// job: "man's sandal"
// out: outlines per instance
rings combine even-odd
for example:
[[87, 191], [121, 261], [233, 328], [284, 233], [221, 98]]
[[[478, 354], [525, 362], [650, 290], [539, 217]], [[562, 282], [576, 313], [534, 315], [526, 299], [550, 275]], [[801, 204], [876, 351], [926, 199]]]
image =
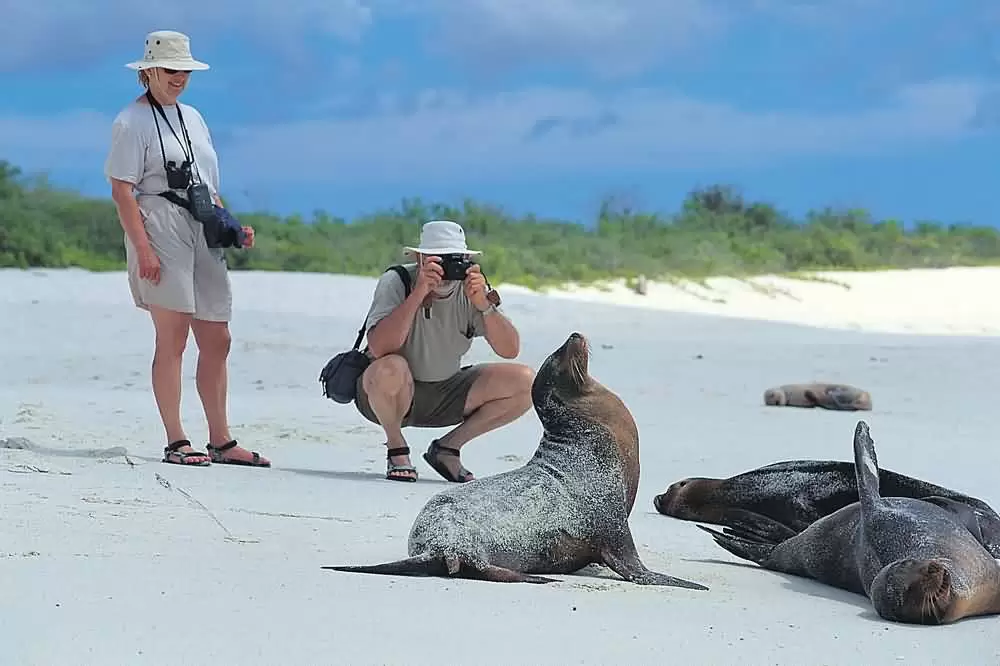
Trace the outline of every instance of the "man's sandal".
[[460, 470], [457, 476], [444, 464], [443, 464], [438, 456], [442, 454], [459, 457], [461, 452], [457, 449], [441, 446], [436, 439], [431, 442], [430, 448], [423, 455], [424, 460], [447, 481], [463, 483], [475, 480], [474, 475], [468, 470], [464, 466], [460, 466]]
[[[410, 454], [410, 447], [399, 447], [387, 450], [387, 464], [386, 479], [394, 481], [415, 482], [418, 476], [416, 468], [411, 465], [402, 465], [393, 463], [390, 458]], [[412, 476], [398, 474], [401, 472], [412, 473]]]
[[270, 462], [261, 462], [260, 455], [256, 452], [252, 452], [252, 461], [225, 457], [222, 453], [237, 446], [237, 440], [232, 440], [222, 445], [217, 447], [207, 444], [206, 447], [209, 455], [213, 463], [258, 467], [271, 467]]
[[197, 451], [191, 451], [185, 452], [179, 451], [180, 448], [192, 446], [189, 440], [184, 439], [170, 443], [164, 450], [164, 455], [162, 462], [170, 464], [174, 464], [190, 466], [210, 466], [210, 460], [188, 460], [196, 458], [209, 458], [208, 454]]

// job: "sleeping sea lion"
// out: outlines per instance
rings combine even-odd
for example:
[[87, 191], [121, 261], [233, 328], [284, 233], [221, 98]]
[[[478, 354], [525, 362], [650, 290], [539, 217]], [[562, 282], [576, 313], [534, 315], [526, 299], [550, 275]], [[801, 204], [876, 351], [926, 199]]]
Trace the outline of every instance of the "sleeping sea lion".
[[859, 388], [844, 384], [818, 383], [806, 383], [802, 384], [788, 384], [766, 390], [764, 394], [764, 404], [771, 406], [785, 406], [811, 408], [815, 407], [843, 411], [872, 411], [872, 401], [869, 393]]
[[697, 527], [711, 534], [718, 545], [738, 557], [755, 562], [765, 569], [800, 576], [869, 597], [878, 616], [896, 622], [918, 624], [946, 624], [967, 617], [1000, 613], [1000, 565], [953, 513], [932, 502], [911, 498], [881, 496], [877, 457], [867, 423], [859, 421], [854, 434], [854, 451], [859, 500], [819, 520], [800, 533], [784, 540], [771, 538], [766, 519], [749, 513], [747, 522], [722, 533], [703, 526]]
[[[800, 532], [816, 521], [858, 500], [857, 480], [853, 462], [821, 460], [793, 460], [774, 463], [727, 478], [689, 477], [671, 484], [664, 493], [654, 496], [653, 507], [661, 514], [683, 520], [732, 526], [731, 517], [746, 512], [755, 513], [782, 524], [794, 533]], [[886, 469], [879, 470], [881, 492], [885, 496], [906, 497], [920, 499], [933, 497], [950, 500], [938, 504], [953, 512], [961, 512], [965, 506], [971, 515], [961, 516], [962, 520], [976, 522], [983, 546], [996, 557], [1000, 558], [1000, 516], [985, 501], [931, 483]]]
[[585, 337], [575, 332], [544, 361], [532, 384], [532, 401], [544, 432], [533, 458], [522, 467], [442, 491], [432, 497], [417, 515], [409, 534], [408, 559], [368, 566], [327, 566], [322, 568], [340, 571], [411, 576], [454, 576], [499, 582], [553, 583], [539, 574], [570, 574], [590, 564], [603, 564], [630, 582], [708, 590], [706, 586], [649, 570], [640, 559], [627, 521], [638, 478], [638, 430], [631, 414], [620, 398], [589, 375], [589, 348]]

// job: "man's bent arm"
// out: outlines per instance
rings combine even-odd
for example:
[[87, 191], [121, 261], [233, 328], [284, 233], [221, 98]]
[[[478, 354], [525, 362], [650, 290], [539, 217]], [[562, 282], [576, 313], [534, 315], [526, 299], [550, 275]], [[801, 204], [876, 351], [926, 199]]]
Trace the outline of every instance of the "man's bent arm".
[[414, 317], [423, 300], [416, 293], [412, 293], [389, 314], [375, 324], [369, 331], [367, 336], [369, 351], [376, 358], [397, 352], [404, 344], [411, 329]]
[[499, 312], [495, 310], [490, 313], [483, 315], [484, 335], [488, 343], [495, 353], [504, 359], [515, 359], [519, 353], [519, 334], [512, 322]]

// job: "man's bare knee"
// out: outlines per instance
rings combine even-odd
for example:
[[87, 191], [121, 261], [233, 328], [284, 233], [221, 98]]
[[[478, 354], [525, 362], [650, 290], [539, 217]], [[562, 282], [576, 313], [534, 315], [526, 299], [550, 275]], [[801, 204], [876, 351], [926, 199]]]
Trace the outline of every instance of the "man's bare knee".
[[535, 370], [528, 365], [516, 364], [516, 370], [512, 369], [511, 385], [513, 390], [516, 395], [530, 395], [535, 376]]
[[363, 378], [364, 391], [370, 396], [375, 395], [394, 396], [412, 384], [412, 376], [406, 360], [400, 355], [392, 354], [374, 360], [365, 371]]

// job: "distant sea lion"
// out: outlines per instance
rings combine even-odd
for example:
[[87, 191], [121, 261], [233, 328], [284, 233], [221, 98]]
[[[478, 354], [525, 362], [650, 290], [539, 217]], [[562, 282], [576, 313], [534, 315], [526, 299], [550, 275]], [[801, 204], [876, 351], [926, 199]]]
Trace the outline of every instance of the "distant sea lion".
[[[733, 526], [731, 516], [751, 512], [778, 522], [794, 533], [800, 532], [816, 521], [858, 500], [857, 479], [854, 464], [846, 461], [794, 460], [774, 463], [727, 478], [689, 477], [671, 484], [664, 493], [654, 496], [653, 507], [661, 514], [682, 520]], [[885, 496], [905, 497], [933, 501], [971, 524], [975, 523], [982, 543], [992, 555], [1000, 559], [1000, 517], [990, 505], [980, 499], [886, 469], [879, 470], [881, 492]]]
[[911, 498], [881, 496], [877, 458], [867, 423], [859, 420], [854, 435], [855, 466], [860, 500], [821, 519], [801, 533], [784, 540], [775, 540], [768, 534], [767, 519], [750, 514], [745, 524], [721, 533], [703, 526], [697, 527], [711, 534], [718, 545], [738, 557], [755, 562], [765, 569], [800, 576], [869, 597], [878, 616], [896, 622], [919, 624], [946, 624], [970, 616], [1000, 613], [1000, 565], [953, 514], [934, 503]]
[[772, 406], [785, 406], [811, 408], [815, 407], [843, 411], [870, 411], [872, 407], [871, 395], [866, 391], [846, 384], [809, 383], [805, 384], [789, 384], [764, 391], [764, 404]]
[[537, 574], [568, 574], [593, 563], [604, 564], [626, 580], [639, 584], [674, 586], [707, 591], [706, 586], [649, 570], [640, 559], [627, 522], [638, 471], [638, 432], [633, 417], [621, 399], [589, 375], [589, 346], [582, 334], [574, 333], [542, 363], [532, 385], [532, 401], [544, 432], [533, 458], [522, 467], [442, 491], [431, 498], [416, 517], [409, 534], [408, 559], [368, 566], [326, 566], [322, 568], [340, 571], [411, 576], [454, 576], [498, 582], [546, 583], [555, 581]]

